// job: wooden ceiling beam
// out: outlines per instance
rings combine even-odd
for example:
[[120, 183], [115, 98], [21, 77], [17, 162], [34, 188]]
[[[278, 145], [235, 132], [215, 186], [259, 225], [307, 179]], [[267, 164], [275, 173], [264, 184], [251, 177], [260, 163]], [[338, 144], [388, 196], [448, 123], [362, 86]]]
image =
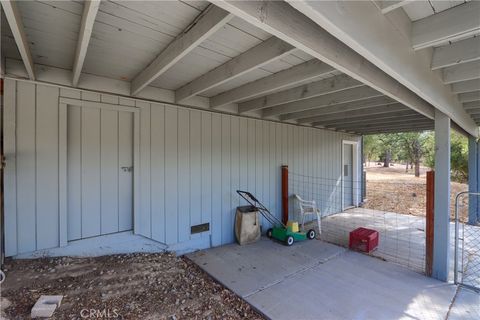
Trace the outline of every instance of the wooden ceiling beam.
[[25, 33], [21, 15], [18, 9], [16, 1], [6, 0], [1, 2], [1, 4], [6, 17], [15, 40], [16, 44], [26, 69], [28, 76], [31, 80], [35, 80], [34, 64], [27, 37]]
[[72, 84], [75, 88], [78, 84], [79, 80], [83, 67], [88, 47], [93, 29], [94, 22], [99, 9], [100, 4], [100, 0], [88, 0], [84, 2], [84, 7], [78, 39], [74, 60], [73, 68], [72, 73]]
[[136, 95], [147, 86], [179, 61], [214, 33], [230, 21], [233, 15], [222, 9], [212, 5], [206, 8], [200, 16], [169, 44], [153, 61], [132, 80], [131, 89], [131, 94]]

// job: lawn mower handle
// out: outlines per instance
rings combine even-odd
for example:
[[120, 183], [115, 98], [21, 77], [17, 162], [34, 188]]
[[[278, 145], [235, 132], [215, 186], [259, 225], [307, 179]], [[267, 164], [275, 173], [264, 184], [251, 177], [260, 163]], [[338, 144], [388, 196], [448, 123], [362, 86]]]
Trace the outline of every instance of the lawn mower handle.
[[252, 200], [257, 203], [259, 203], [258, 199], [255, 198], [251, 193], [247, 191], [237, 190], [236, 192], [243, 198], [248, 202], [252, 204], [253, 205], [245, 195], [245, 194]]

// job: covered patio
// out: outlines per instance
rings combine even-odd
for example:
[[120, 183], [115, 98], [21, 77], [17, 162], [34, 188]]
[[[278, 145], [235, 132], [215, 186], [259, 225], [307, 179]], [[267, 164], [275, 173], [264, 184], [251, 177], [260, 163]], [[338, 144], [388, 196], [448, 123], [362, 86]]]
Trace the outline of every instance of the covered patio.
[[[188, 257], [214, 278], [246, 300], [260, 312], [270, 319], [290, 319], [294, 318], [311, 319], [448, 319], [448, 313], [461, 315], [462, 319], [477, 319], [480, 314], [480, 310], [453, 303], [457, 286], [426, 277], [403, 267], [358, 253], [318, 240], [297, 243], [292, 247], [288, 247], [263, 237], [258, 243], [244, 246], [234, 244], [189, 254]], [[474, 294], [473, 298], [467, 294], [465, 300], [462, 296], [456, 303], [468, 303], [480, 301], [480, 296]]]
[[[122, 238], [111, 251], [139, 250], [123, 244], [133, 237], [155, 242], [154, 249], [194, 253], [189, 256], [202, 268], [272, 318], [327, 315], [333, 318], [446, 318], [456, 287], [448, 283], [451, 264], [450, 134], [453, 129], [469, 138], [469, 192], [480, 192], [480, 50], [480, 1], [233, 1], [229, 0], [189, 1], [27, 1], [1, 0], [1, 75], [3, 207], [0, 260], [79, 250], [94, 253], [103, 237]], [[418, 272], [422, 266], [422, 224], [414, 218], [362, 210], [362, 143], [363, 135], [435, 130], [435, 167], [431, 279], [387, 261], [403, 264]], [[290, 167], [294, 181], [301, 185], [316, 180], [315, 199], [325, 213], [324, 240], [343, 244], [346, 231], [358, 225], [378, 227], [383, 219], [381, 247], [375, 254], [385, 262], [318, 240], [287, 248], [265, 240], [245, 248], [233, 244], [236, 207], [245, 204], [235, 190], [250, 190], [279, 218], [285, 211], [281, 170], [285, 165]], [[468, 223], [475, 224], [480, 220], [480, 201], [469, 201]], [[409, 236], [408, 247], [401, 239]]]

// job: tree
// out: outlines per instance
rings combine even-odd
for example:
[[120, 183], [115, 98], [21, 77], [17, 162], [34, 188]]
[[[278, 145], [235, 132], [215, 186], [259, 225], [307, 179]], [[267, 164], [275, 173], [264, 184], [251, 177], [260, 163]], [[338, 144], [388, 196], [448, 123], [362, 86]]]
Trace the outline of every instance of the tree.
[[367, 135], [363, 137], [363, 162], [369, 164], [370, 160], [377, 156], [378, 156], [378, 145], [376, 141], [376, 136], [374, 135]]
[[[451, 137], [451, 163], [452, 179], [463, 182], [468, 179], [468, 139], [462, 135], [452, 130]], [[433, 169], [435, 166], [435, 143], [434, 134], [433, 132], [428, 135], [426, 140], [425, 147], [425, 164], [429, 167]]]
[[407, 163], [407, 169], [409, 162], [415, 166], [415, 176], [418, 177], [420, 176], [420, 163], [425, 151], [424, 147], [426, 143], [427, 139], [426, 133], [422, 132], [408, 132], [399, 134], [399, 138], [401, 142], [402, 147]]
[[392, 159], [396, 157], [399, 151], [400, 141], [400, 135], [395, 133], [391, 134], [380, 134], [376, 135], [377, 143], [379, 151], [379, 155], [380, 155], [385, 167], [389, 167]]

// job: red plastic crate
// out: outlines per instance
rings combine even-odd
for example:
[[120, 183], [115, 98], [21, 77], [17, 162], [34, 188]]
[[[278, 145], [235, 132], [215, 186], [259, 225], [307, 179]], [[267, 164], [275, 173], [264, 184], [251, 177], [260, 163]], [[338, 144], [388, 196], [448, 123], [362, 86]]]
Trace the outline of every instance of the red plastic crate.
[[353, 250], [363, 251], [369, 253], [375, 249], [378, 245], [379, 240], [379, 236], [378, 231], [361, 227], [350, 232], [349, 237], [349, 248]]

